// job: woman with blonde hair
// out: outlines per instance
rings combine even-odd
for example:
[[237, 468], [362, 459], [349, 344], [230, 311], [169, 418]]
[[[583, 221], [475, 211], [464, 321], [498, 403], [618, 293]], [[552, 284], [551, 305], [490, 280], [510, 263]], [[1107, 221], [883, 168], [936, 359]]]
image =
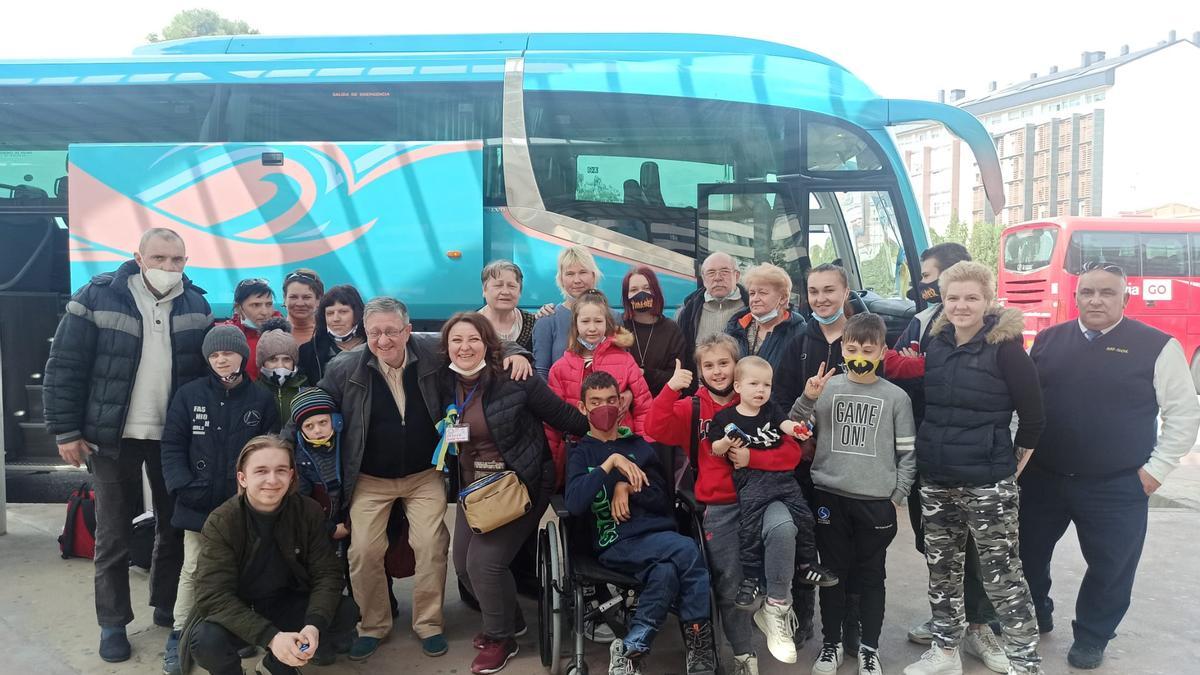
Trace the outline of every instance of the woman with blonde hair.
[[[963, 261], [944, 270], [939, 279], [944, 311], [934, 322], [926, 355], [924, 382], [927, 409], [916, 440], [932, 620], [933, 644], [920, 660], [904, 669], [905, 675], [926, 675], [961, 671], [960, 647], [966, 626], [963, 603], [963, 569], [968, 539], [976, 541], [983, 587], [996, 610], [1010, 673], [1040, 673], [1039, 636], [1031, 595], [1023, 573], [1018, 544], [1018, 492], [1016, 480], [1029, 459], [1045, 425], [1042, 396], [1035, 365], [1023, 347], [1023, 315], [1019, 310], [1002, 308], [995, 303], [995, 279], [990, 269], [977, 262]], [[1009, 428], [1015, 411], [1019, 419], [1015, 440]]]
[[790, 336], [803, 327], [803, 320], [790, 310], [790, 297], [792, 290], [792, 280], [785, 270], [770, 263], [762, 263], [751, 267], [742, 274], [742, 283], [746, 287], [749, 299], [747, 308], [735, 314], [726, 328], [726, 333], [732, 336], [739, 344], [742, 356], [755, 355], [765, 359], [776, 371], [780, 367]]
[[555, 307], [553, 314], [538, 319], [534, 327], [533, 338], [534, 365], [538, 373], [544, 377], [548, 377], [551, 366], [561, 357], [568, 347], [568, 336], [572, 322], [572, 309], [577, 298], [586, 291], [600, 287], [602, 275], [590, 251], [584, 246], [571, 246], [563, 250], [558, 257], [556, 283], [565, 300]]

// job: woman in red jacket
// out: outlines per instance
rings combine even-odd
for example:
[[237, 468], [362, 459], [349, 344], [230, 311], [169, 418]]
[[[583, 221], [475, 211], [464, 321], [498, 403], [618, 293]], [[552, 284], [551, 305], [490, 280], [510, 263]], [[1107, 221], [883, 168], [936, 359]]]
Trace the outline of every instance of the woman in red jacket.
[[[652, 398], [641, 369], [633, 357], [626, 349], [633, 344], [633, 338], [627, 330], [619, 328], [610, 310], [608, 300], [602, 292], [592, 289], [581, 294], [575, 301], [566, 350], [550, 369], [548, 380], [549, 387], [568, 403], [574, 405], [580, 401], [582, 380], [591, 372], [602, 370], [611, 374], [617, 380], [620, 393], [632, 393], [632, 425], [627, 414], [625, 425], [649, 442], [654, 440], [646, 433], [645, 422]], [[546, 427], [560, 486], [563, 480], [565, 469], [565, 449], [562, 434], [554, 429]]]
[[[733, 390], [735, 364], [740, 354], [739, 344], [727, 334], [715, 334], [700, 340], [695, 349], [695, 362], [699, 368], [701, 386], [695, 396], [680, 398], [680, 393], [691, 385], [694, 374], [677, 363], [674, 375], [653, 401], [646, 422], [646, 430], [660, 443], [681, 446], [689, 451], [694, 438], [697, 469], [695, 497], [704, 508], [703, 523], [711, 572], [723, 629], [735, 658], [733, 672], [757, 675], [757, 663], [753, 648], [751, 613], [735, 609], [734, 598], [742, 579], [739, 553], [737, 497], [732, 477], [733, 467], [727, 458], [713, 455], [706, 431], [714, 415], [722, 409], [738, 404], [739, 398]], [[794, 554], [796, 529], [784, 507], [780, 513], [768, 513], [763, 522], [765, 558], [790, 560]], [[800, 459], [798, 453], [783, 451], [762, 452], [750, 452], [749, 467], [774, 471], [793, 469]], [[781, 547], [791, 547], [785, 557]], [[793, 565], [783, 565], [789, 572]]]

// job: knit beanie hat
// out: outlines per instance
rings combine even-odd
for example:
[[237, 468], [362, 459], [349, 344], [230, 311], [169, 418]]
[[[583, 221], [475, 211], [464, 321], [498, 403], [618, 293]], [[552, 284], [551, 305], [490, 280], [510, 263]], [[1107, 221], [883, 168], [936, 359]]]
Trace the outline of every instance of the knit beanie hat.
[[227, 324], [219, 324], [209, 330], [202, 343], [202, 353], [206, 361], [214, 352], [225, 351], [237, 353], [242, 356], [244, 369], [250, 354], [248, 343], [244, 334], [238, 327]]
[[281, 355], [290, 356], [294, 365], [298, 363], [298, 348], [293, 336], [279, 329], [273, 329], [262, 333], [256, 345], [255, 355], [257, 367], [262, 370], [266, 361], [274, 356]]
[[329, 394], [319, 387], [304, 387], [292, 400], [291, 418], [298, 429], [308, 417], [319, 414], [337, 414], [336, 403]]

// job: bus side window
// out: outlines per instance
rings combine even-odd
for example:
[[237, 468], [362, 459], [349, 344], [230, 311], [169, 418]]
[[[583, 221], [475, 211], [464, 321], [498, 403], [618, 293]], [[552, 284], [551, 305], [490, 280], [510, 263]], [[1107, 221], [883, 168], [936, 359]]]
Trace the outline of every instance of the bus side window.
[[1177, 277], [1188, 276], [1189, 271], [1188, 248], [1188, 238], [1186, 233], [1141, 233], [1142, 275], [1148, 277]]

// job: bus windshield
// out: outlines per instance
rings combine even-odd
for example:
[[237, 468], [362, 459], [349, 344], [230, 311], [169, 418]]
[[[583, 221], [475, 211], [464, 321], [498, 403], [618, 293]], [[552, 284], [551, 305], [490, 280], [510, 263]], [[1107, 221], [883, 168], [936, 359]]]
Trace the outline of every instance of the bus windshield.
[[1007, 236], [1003, 250], [1003, 269], [1014, 272], [1029, 272], [1045, 268], [1050, 264], [1058, 232], [1058, 227], [1040, 227], [1013, 232]]

